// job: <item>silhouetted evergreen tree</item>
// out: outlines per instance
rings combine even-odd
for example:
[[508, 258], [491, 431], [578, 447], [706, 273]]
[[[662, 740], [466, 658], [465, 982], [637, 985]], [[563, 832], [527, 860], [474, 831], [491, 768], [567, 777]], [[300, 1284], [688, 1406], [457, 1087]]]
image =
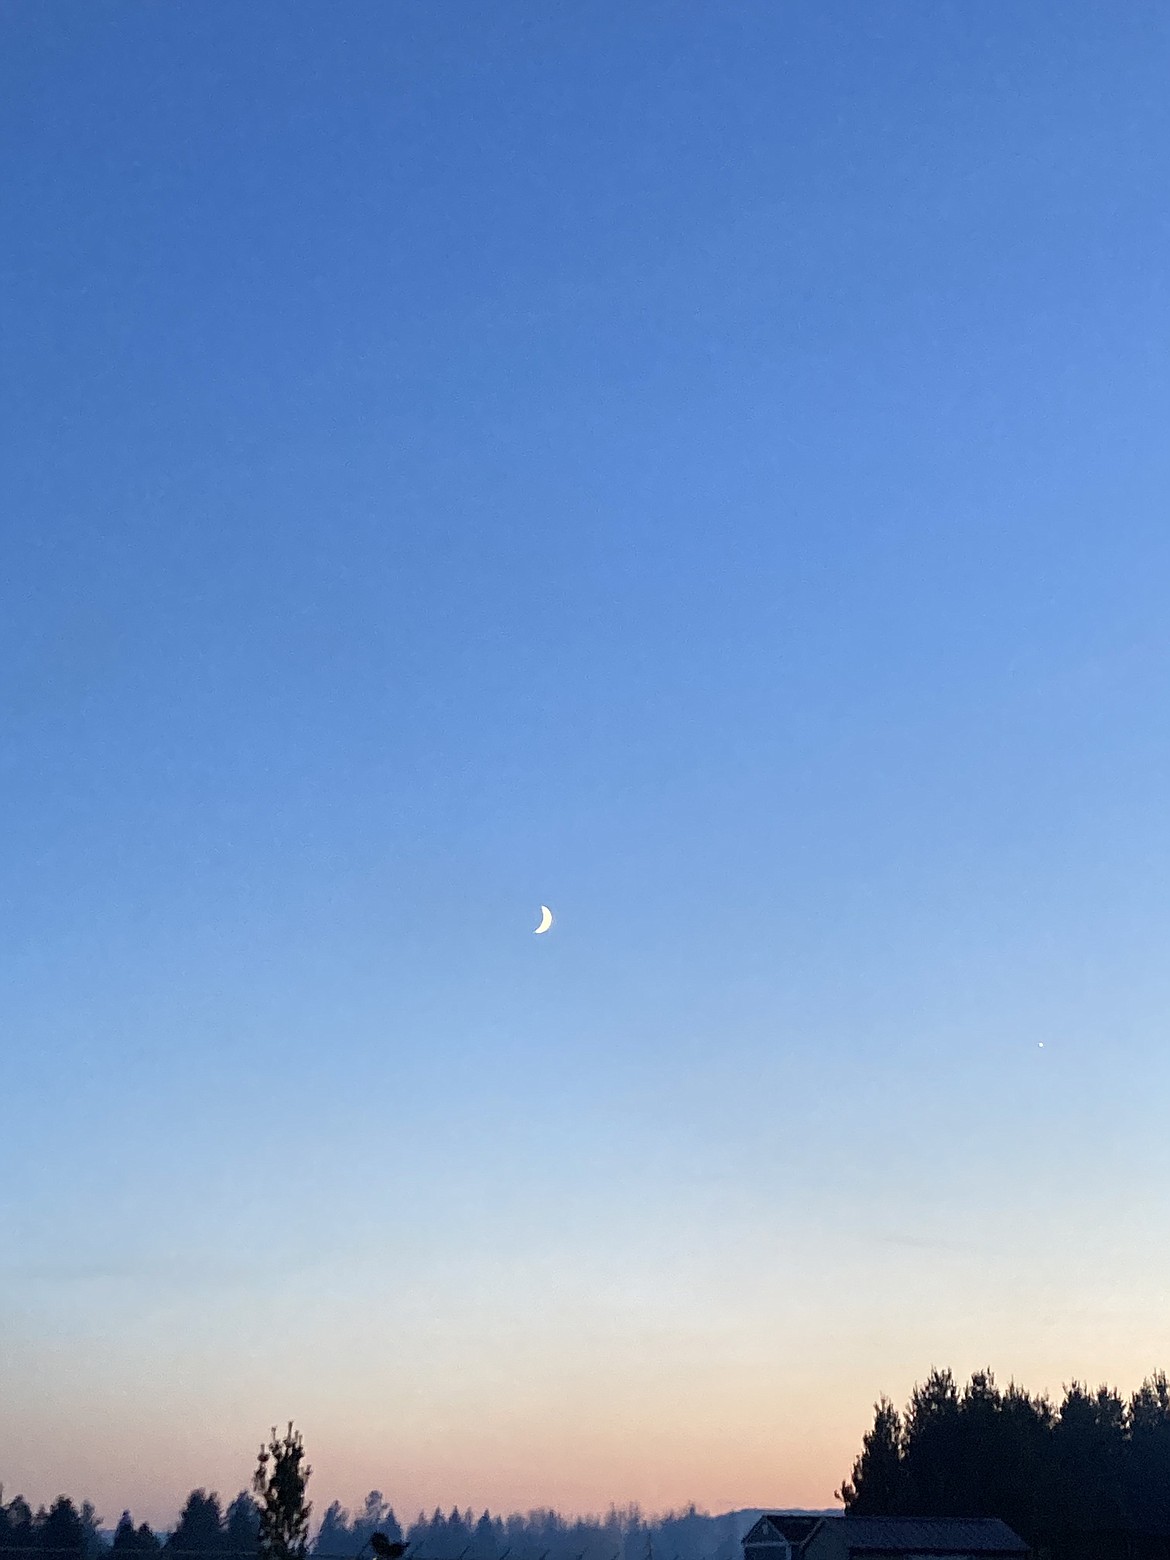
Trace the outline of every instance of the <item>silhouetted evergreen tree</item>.
[[[1050, 1441], [1055, 1418], [1053, 1407], [1043, 1395], [1035, 1397], [1012, 1382], [1001, 1397], [999, 1426], [1001, 1468], [999, 1482], [1000, 1493], [993, 1510], [987, 1514], [1001, 1517], [1033, 1547], [1037, 1546], [1049, 1526]], [[978, 1456], [977, 1449], [971, 1448], [968, 1455]]]
[[164, 1553], [169, 1556], [198, 1555], [216, 1555], [221, 1553], [224, 1547], [223, 1515], [218, 1494], [199, 1488], [191, 1491], [180, 1515], [179, 1522], [164, 1545]]
[[407, 1540], [411, 1547], [410, 1560], [419, 1560], [419, 1556], [423, 1551], [429, 1536], [429, 1528], [427, 1516], [420, 1511], [414, 1522], [409, 1527], [406, 1536]]
[[847, 1509], [858, 1515], [891, 1515], [900, 1511], [905, 1503], [906, 1476], [903, 1461], [903, 1431], [900, 1415], [888, 1398], [883, 1396], [875, 1406], [874, 1426], [864, 1435], [862, 1451], [854, 1464], [851, 1477], [838, 1492]]
[[33, 1549], [36, 1544], [36, 1534], [32, 1510], [23, 1496], [18, 1495], [6, 1506], [0, 1505], [0, 1510], [3, 1514], [3, 1529], [5, 1546], [14, 1549]]
[[456, 1505], [451, 1511], [446, 1523], [446, 1534], [447, 1554], [453, 1560], [471, 1550], [473, 1546], [473, 1535], [469, 1522], [464, 1519]]
[[1049, 1521], [1065, 1555], [1103, 1557], [1114, 1551], [1124, 1555], [1126, 1547], [1121, 1537], [1126, 1529], [1124, 1477], [1125, 1445], [1125, 1411], [1120, 1395], [1103, 1386], [1095, 1394], [1076, 1382], [1068, 1387], [1052, 1434], [1056, 1509]]
[[313, 1555], [348, 1555], [355, 1552], [352, 1546], [352, 1534], [350, 1528], [348, 1511], [335, 1499], [326, 1509], [313, 1546]]
[[38, 1549], [46, 1556], [54, 1556], [61, 1560], [83, 1560], [86, 1548], [86, 1533], [82, 1518], [71, 1499], [62, 1495], [53, 1502], [47, 1513], [38, 1515], [36, 1524]]
[[279, 1440], [274, 1427], [268, 1445], [260, 1448], [253, 1487], [259, 1503], [259, 1534], [258, 1553], [262, 1560], [303, 1560], [307, 1552], [307, 1538], [311, 1504], [306, 1498], [306, 1486], [312, 1470], [305, 1462], [303, 1440], [290, 1421], [285, 1436]]
[[92, 1503], [86, 1499], [82, 1504], [80, 1515], [83, 1532], [83, 1552], [87, 1560], [99, 1560], [108, 1555], [109, 1547], [100, 1531], [100, 1520]]
[[352, 1530], [352, 1547], [344, 1552], [356, 1554], [375, 1532], [382, 1533], [393, 1543], [402, 1540], [401, 1528], [393, 1511], [380, 1490], [372, 1490], [366, 1496], [363, 1509], [354, 1522]]
[[253, 1496], [242, 1490], [230, 1503], [225, 1514], [224, 1535], [224, 1549], [228, 1554], [237, 1556], [256, 1555], [258, 1551], [260, 1523], [259, 1509]]
[[486, 1508], [474, 1528], [474, 1550], [475, 1560], [497, 1560], [500, 1549], [497, 1537], [497, 1528]]
[[114, 1533], [111, 1554], [119, 1560], [123, 1557], [157, 1555], [161, 1547], [158, 1539], [147, 1523], [143, 1523], [136, 1528], [128, 1511], [124, 1511]]
[[962, 1516], [962, 1475], [958, 1393], [951, 1371], [932, 1370], [923, 1384], [914, 1388], [906, 1415], [904, 1463], [906, 1480], [906, 1500], [911, 1510], [922, 1510], [939, 1517]]
[[116, 1527], [112, 1541], [111, 1552], [118, 1560], [139, 1554], [138, 1535], [129, 1510], [124, 1510]]
[[623, 1543], [623, 1560], [647, 1560], [649, 1549], [647, 1541], [648, 1534], [652, 1534], [653, 1524], [645, 1519], [638, 1503], [633, 1503], [625, 1509], [626, 1525]]
[[1131, 1398], [1128, 1412], [1129, 1430], [1127, 1506], [1135, 1527], [1144, 1535], [1170, 1540], [1170, 1388], [1165, 1373], [1159, 1372], [1144, 1382]]

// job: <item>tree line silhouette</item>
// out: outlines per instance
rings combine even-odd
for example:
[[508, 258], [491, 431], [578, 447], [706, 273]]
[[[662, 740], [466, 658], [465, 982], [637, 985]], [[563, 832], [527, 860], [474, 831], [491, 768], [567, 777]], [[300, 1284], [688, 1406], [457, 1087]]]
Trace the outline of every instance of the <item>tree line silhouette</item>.
[[218, 1494], [199, 1488], [190, 1492], [174, 1531], [160, 1537], [145, 1522], [136, 1526], [126, 1510], [108, 1542], [92, 1504], [85, 1501], [79, 1510], [67, 1496], [59, 1496], [47, 1510], [42, 1506], [35, 1514], [21, 1495], [6, 1505], [0, 1485], [0, 1554], [39, 1560], [128, 1560], [134, 1556], [153, 1556], [160, 1560], [179, 1560], [187, 1556], [221, 1560], [247, 1556], [254, 1560], [307, 1560], [310, 1507], [305, 1492], [311, 1470], [305, 1462], [303, 1440], [290, 1422], [283, 1438], [273, 1428], [269, 1442], [261, 1445], [251, 1493], [243, 1491], [223, 1511]]
[[[308, 1555], [314, 1560], [350, 1560], [365, 1549], [373, 1532], [410, 1544], [409, 1560], [550, 1560], [740, 1560], [739, 1526], [733, 1518], [713, 1518], [692, 1507], [649, 1521], [636, 1505], [612, 1509], [602, 1518], [567, 1518], [550, 1509], [503, 1516], [457, 1509], [421, 1514], [404, 1528], [380, 1491], [374, 1490], [353, 1515], [335, 1501], [326, 1510]], [[65, 1495], [34, 1514], [20, 1495], [6, 1506], [0, 1497], [0, 1558], [7, 1551], [28, 1550], [28, 1560], [129, 1560], [136, 1555], [164, 1560], [204, 1557], [208, 1560], [235, 1560], [258, 1555], [261, 1511], [252, 1495], [242, 1491], [224, 1508], [217, 1493], [198, 1488], [189, 1494], [173, 1531], [159, 1534], [124, 1511], [112, 1535], [104, 1534], [91, 1504], [79, 1508]]]
[[[1039, 1560], [1170, 1560], [1170, 1384], [1164, 1372], [1154, 1373], [1127, 1400], [1112, 1388], [1070, 1384], [1058, 1405], [1013, 1383], [1001, 1390], [990, 1371], [975, 1372], [961, 1390], [949, 1370], [932, 1370], [902, 1412], [883, 1396], [839, 1497], [850, 1514], [931, 1517], [1001, 1517], [1032, 1546]], [[372, 1491], [354, 1515], [335, 1502], [327, 1508], [311, 1546], [303, 1445], [290, 1424], [287, 1435], [262, 1448], [252, 1493], [241, 1492], [224, 1509], [216, 1492], [192, 1490], [173, 1530], [161, 1535], [124, 1512], [112, 1535], [103, 1532], [93, 1506], [61, 1496], [35, 1513], [20, 1495], [5, 1505], [0, 1487], [0, 1555], [35, 1560], [248, 1560], [358, 1560], [375, 1533], [410, 1545], [407, 1560], [739, 1560], [743, 1513], [711, 1518], [693, 1507], [649, 1521], [636, 1506], [612, 1508], [604, 1517], [567, 1518], [550, 1509], [506, 1516], [458, 1510], [419, 1515], [405, 1530], [379, 1490]]]
[[1002, 1518], [1032, 1546], [1040, 1560], [1170, 1560], [1170, 1385], [1162, 1371], [1151, 1376], [1126, 1400], [1113, 1388], [1070, 1383], [1058, 1405], [1013, 1383], [1001, 1391], [990, 1371], [975, 1372], [961, 1391], [949, 1370], [934, 1370], [916, 1387], [903, 1414], [885, 1396], [880, 1399], [851, 1475], [838, 1492], [849, 1514], [939, 1517], [982, 1516]]
[[721, 1560], [742, 1560], [739, 1544], [739, 1525], [733, 1516], [711, 1517], [693, 1506], [653, 1519], [645, 1517], [638, 1506], [611, 1507], [604, 1517], [566, 1517], [549, 1508], [504, 1517], [454, 1508], [447, 1515], [437, 1508], [429, 1517], [422, 1513], [404, 1529], [378, 1490], [367, 1497], [364, 1509], [352, 1519], [336, 1502], [326, 1510], [313, 1552], [315, 1556], [355, 1556], [374, 1530], [409, 1544], [408, 1560], [531, 1560]]

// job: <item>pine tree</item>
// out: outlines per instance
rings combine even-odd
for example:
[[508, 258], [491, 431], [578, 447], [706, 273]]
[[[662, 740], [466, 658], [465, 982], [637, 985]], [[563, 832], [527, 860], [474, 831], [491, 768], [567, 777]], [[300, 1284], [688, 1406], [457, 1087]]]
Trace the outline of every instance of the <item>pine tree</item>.
[[253, 1556], [257, 1553], [259, 1529], [259, 1515], [256, 1503], [249, 1493], [241, 1491], [230, 1503], [225, 1514], [225, 1549], [229, 1555], [238, 1557], [246, 1555]]
[[191, 1490], [180, 1516], [179, 1522], [167, 1541], [166, 1548], [173, 1556], [194, 1555], [215, 1555], [223, 1548], [224, 1536], [222, 1507], [218, 1493], [199, 1489]]
[[79, 1560], [85, 1549], [85, 1532], [81, 1517], [71, 1499], [62, 1495], [55, 1500], [46, 1515], [38, 1521], [38, 1547], [48, 1555], [58, 1556], [62, 1560], [74, 1556]]
[[849, 1513], [857, 1515], [891, 1515], [900, 1512], [904, 1489], [903, 1432], [901, 1417], [891, 1401], [883, 1396], [875, 1406], [873, 1428], [863, 1436], [863, 1449], [853, 1466], [851, 1480], [843, 1484], [838, 1493]]
[[306, 1486], [312, 1470], [304, 1461], [303, 1439], [290, 1420], [285, 1436], [279, 1440], [274, 1426], [268, 1446], [260, 1449], [253, 1487], [259, 1503], [259, 1532], [258, 1553], [262, 1560], [303, 1560], [307, 1553], [307, 1539], [311, 1505], [305, 1498]]

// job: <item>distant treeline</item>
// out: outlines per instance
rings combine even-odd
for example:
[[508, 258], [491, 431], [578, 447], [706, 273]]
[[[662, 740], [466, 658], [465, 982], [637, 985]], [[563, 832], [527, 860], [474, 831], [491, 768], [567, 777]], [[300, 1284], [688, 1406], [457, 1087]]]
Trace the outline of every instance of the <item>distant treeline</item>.
[[1155, 1373], [1127, 1400], [1110, 1387], [1068, 1386], [1058, 1406], [1013, 1384], [1001, 1391], [990, 1371], [975, 1373], [960, 1391], [950, 1371], [933, 1371], [913, 1393], [903, 1414], [882, 1397], [849, 1481], [839, 1491], [848, 1512], [859, 1515], [988, 1516], [1003, 1518], [1045, 1560], [1170, 1560], [1170, 1390], [1165, 1373]]
[[[1059, 1404], [1013, 1384], [1001, 1390], [989, 1371], [975, 1373], [961, 1390], [949, 1371], [934, 1371], [915, 1388], [904, 1413], [883, 1397], [840, 1497], [851, 1514], [931, 1517], [992, 1516], [1002, 1518], [1032, 1546], [1040, 1560], [1170, 1560], [1170, 1384], [1162, 1372], [1149, 1377], [1127, 1400], [1112, 1388], [1070, 1384]], [[693, 1508], [649, 1522], [636, 1507], [613, 1509], [603, 1518], [568, 1519], [549, 1509], [505, 1517], [454, 1508], [402, 1524], [377, 1490], [354, 1515], [335, 1502], [327, 1508], [310, 1550], [315, 1560], [353, 1560], [375, 1531], [411, 1544], [408, 1560], [739, 1560], [745, 1513], [711, 1518]], [[78, 1560], [181, 1560], [187, 1556], [216, 1560], [257, 1555], [259, 1514], [253, 1496], [241, 1492], [224, 1510], [217, 1494], [193, 1490], [172, 1533], [157, 1534], [125, 1512], [112, 1535], [104, 1534], [91, 1504], [76, 1505], [64, 1496], [34, 1513], [20, 1496], [0, 1506], [0, 1551]]]
[[135, 1526], [129, 1512], [124, 1512], [111, 1538], [103, 1534], [93, 1506], [85, 1501], [79, 1509], [69, 1497], [59, 1496], [49, 1508], [33, 1511], [21, 1495], [5, 1505], [0, 1499], [0, 1552], [27, 1551], [31, 1560], [36, 1556], [80, 1557], [84, 1560], [108, 1560], [111, 1556], [166, 1555], [171, 1560], [186, 1554], [226, 1557], [231, 1554], [255, 1555], [258, 1549], [259, 1519], [256, 1503], [248, 1493], [240, 1493], [224, 1512], [217, 1495], [200, 1489], [190, 1493], [176, 1528], [169, 1534], [158, 1535], [145, 1523]]
[[404, 1539], [411, 1544], [409, 1560], [522, 1560], [660, 1560], [741, 1560], [739, 1541], [741, 1525], [734, 1516], [710, 1517], [693, 1507], [648, 1521], [637, 1507], [613, 1508], [602, 1518], [566, 1518], [550, 1509], [502, 1517], [455, 1508], [447, 1516], [438, 1509], [429, 1517], [422, 1513], [404, 1529], [378, 1490], [368, 1495], [363, 1512], [352, 1517], [335, 1502], [326, 1511], [313, 1549], [314, 1556], [354, 1556], [373, 1531], [381, 1531], [392, 1540]]
[[[566, 1519], [551, 1509], [504, 1517], [455, 1509], [420, 1515], [404, 1529], [380, 1491], [371, 1491], [359, 1513], [351, 1514], [335, 1501], [326, 1510], [310, 1552], [315, 1559], [355, 1557], [375, 1531], [411, 1542], [410, 1560], [610, 1560], [740, 1560], [739, 1536], [744, 1524], [733, 1516], [713, 1518], [692, 1508], [648, 1521], [636, 1506], [612, 1509], [604, 1518]], [[124, 1512], [111, 1538], [100, 1531], [100, 1521], [89, 1502], [79, 1508], [65, 1496], [34, 1513], [19, 1495], [6, 1506], [0, 1500], [0, 1551], [27, 1550], [30, 1556], [107, 1560], [153, 1555], [158, 1560], [181, 1560], [185, 1555], [220, 1560], [257, 1554], [258, 1516], [254, 1498], [242, 1492], [224, 1509], [217, 1494], [200, 1489], [190, 1493], [174, 1531], [159, 1535]]]

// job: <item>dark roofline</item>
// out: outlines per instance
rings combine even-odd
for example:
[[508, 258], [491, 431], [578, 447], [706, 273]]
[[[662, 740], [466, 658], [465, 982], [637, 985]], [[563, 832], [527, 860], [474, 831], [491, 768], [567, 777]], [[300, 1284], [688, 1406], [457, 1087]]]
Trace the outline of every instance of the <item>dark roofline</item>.
[[870, 1560], [902, 1560], [909, 1545], [916, 1554], [942, 1557], [977, 1554], [980, 1560], [1020, 1560], [1031, 1553], [1028, 1544], [1001, 1518], [977, 1517], [892, 1517], [846, 1515], [825, 1517], [818, 1526], [840, 1523], [845, 1548], [850, 1555], [866, 1556]]

